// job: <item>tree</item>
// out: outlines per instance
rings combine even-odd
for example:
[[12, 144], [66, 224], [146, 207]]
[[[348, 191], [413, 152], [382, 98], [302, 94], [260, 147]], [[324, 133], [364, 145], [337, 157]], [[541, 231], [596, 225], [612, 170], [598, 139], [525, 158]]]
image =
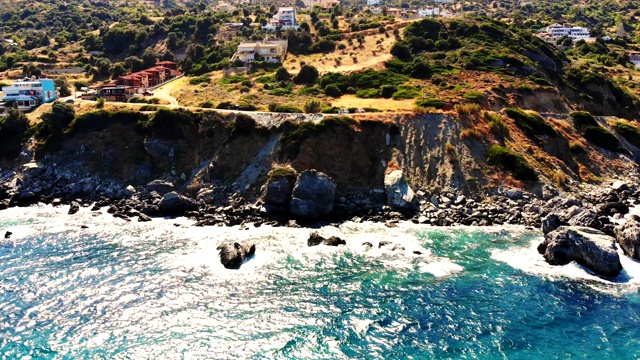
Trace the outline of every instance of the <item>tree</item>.
[[60, 134], [71, 122], [75, 117], [75, 112], [74, 108], [70, 105], [57, 101], [55, 101], [52, 106], [52, 110], [46, 113], [41, 116], [42, 121], [44, 122], [51, 131], [53, 133]]
[[10, 109], [6, 118], [0, 118], [0, 133], [4, 136], [11, 134], [21, 134], [25, 132], [28, 127], [28, 120], [24, 114], [20, 111], [16, 109]]
[[332, 23], [332, 28], [334, 29], [338, 29], [339, 27], [339, 23], [338, 19], [334, 19]]
[[339, 88], [336, 84], [330, 84], [326, 86], [325, 85], [324, 91], [325, 95], [336, 98], [340, 97], [342, 94], [341, 90]]
[[392, 47], [390, 53], [394, 56], [401, 60], [406, 61], [410, 61], [412, 58], [411, 50], [407, 44], [403, 42], [396, 42]]
[[288, 81], [291, 79], [291, 75], [289, 73], [284, 67], [279, 67], [276, 71], [275, 76], [276, 80], [281, 81]]
[[315, 84], [316, 80], [317, 80], [319, 75], [318, 71], [315, 67], [304, 64], [301, 68], [299, 73], [293, 79], [294, 83], [299, 84]]

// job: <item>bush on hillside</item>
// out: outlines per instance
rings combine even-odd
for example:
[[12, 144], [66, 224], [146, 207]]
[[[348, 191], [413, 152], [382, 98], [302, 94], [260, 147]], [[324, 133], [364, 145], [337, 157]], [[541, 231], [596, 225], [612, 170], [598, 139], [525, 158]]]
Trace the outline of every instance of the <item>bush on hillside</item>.
[[294, 84], [305, 84], [310, 85], [315, 84], [316, 80], [317, 80], [319, 75], [318, 71], [315, 67], [308, 65], [303, 65], [300, 70], [300, 72], [293, 78]]
[[634, 126], [623, 122], [616, 122], [613, 126], [616, 132], [617, 132], [633, 145], [640, 148], [640, 130]]
[[574, 112], [570, 113], [574, 127], [578, 130], [582, 130], [589, 126], [593, 126], [597, 127], [600, 126], [594, 117], [590, 113], [582, 111]]
[[504, 147], [497, 145], [491, 145], [487, 151], [487, 163], [510, 173], [515, 179], [525, 181], [537, 181], [538, 178], [536, 173], [523, 156], [519, 155]]
[[442, 100], [433, 98], [429, 98], [431, 99], [421, 99], [416, 101], [416, 105], [421, 108], [432, 108], [441, 109], [445, 107], [447, 103]]
[[74, 120], [75, 116], [75, 110], [72, 105], [66, 104], [59, 101], [55, 101], [52, 105], [51, 111], [44, 114], [41, 117], [42, 120], [53, 133], [60, 133]]
[[528, 113], [516, 108], [507, 108], [503, 111], [515, 121], [516, 125], [530, 138], [535, 139], [540, 136], [558, 137], [558, 135], [554, 128], [545, 121], [540, 115], [533, 113]]

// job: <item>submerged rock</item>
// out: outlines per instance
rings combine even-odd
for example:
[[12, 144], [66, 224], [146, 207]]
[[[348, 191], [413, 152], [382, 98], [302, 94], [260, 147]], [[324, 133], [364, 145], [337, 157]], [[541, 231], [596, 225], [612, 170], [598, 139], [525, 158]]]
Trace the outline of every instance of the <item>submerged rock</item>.
[[412, 208], [416, 205], [416, 199], [415, 194], [407, 182], [401, 170], [395, 170], [386, 175], [384, 179], [385, 190], [387, 197], [387, 204], [392, 208], [398, 210], [404, 210]]
[[242, 243], [238, 242], [230, 242], [228, 243], [224, 243], [219, 245], [216, 249], [220, 250], [219, 254], [220, 260], [223, 266], [228, 269], [239, 269], [243, 263], [255, 254], [255, 244], [250, 243], [246, 242]]
[[543, 255], [546, 261], [552, 265], [565, 265], [573, 261], [591, 270], [600, 275], [608, 277], [614, 277], [618, 275], [622, 269], [619, 257], [615, 249], [614, 242], [615, 239], [595, 229], [584, 227], [563, 226], [546, 235], [544, 242], [538, 246], [538, 252]]
[[393, 251], [404, 251], [405, 249], [403, 246], [397, 243], [389, 241], [384, 241], [384, 240], [379, 242], [378, 247], [379, 248], [384, 248]]
[[346, 245], [346, 241], [340, 238], [333, 236], [329, 238], [325, 238], [321, 236], [316, 232], [313, 232], [310, 236], [308, 240], [308, 246], [315, 246], [323, 244], [324, 245], [331, 246]]
[[633, 215], [624, 224], [619, 226], [614, 229], [615, 236], [625, 254], [635, 259], [640, 259], [640, 217]]
[[290, 204], [290, 212], [296, 216], [309, 219], [319, 218], [330, 213], [333, 209], [336, 186], [335, 182], [326, 174], [312, 170], [308, 170], [301, 173], [298, 177], [294, 188], [292, 192], [292, 196]]

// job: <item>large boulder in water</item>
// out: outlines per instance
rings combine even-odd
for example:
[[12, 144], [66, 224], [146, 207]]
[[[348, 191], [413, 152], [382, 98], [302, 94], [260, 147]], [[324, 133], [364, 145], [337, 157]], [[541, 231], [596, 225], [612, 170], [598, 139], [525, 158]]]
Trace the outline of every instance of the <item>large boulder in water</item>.
[[242, 243], [236, 242], [229, 242], [218, 245], [217, 249], [220, 250], [219, 254], [220, 260], [223, 266], [228, 269], [239, 269], [243, 263], [255, 254], [255, 245], [251, 243], [246, 242]]
[[172, 215], [181, 214], [192, 209], [196, 208], [196, 202], [192, 199], [181, 195], [176, 192], [169, 192], [163, 196], [159, 204], [159, 210], [165, 215]]
[[622, 225], [618, 226], [614, 229], [615, 236], [625, 254], [635, 259], [640, 259], [640, 217], [633, 215]]
[[614, 277], [618, 275], [622, 269], [619, 257], [614, 246], [614, 238], [594, 229], [585, 227], [562, 226], [546, 235], [544, 242], [538, 246], [538, 252], [543, 255], [546, 261], [552, 265], [565, 265], [574, 261], [600, 275], [608, 277]]
[[290, 212], [294, 215], [303, 218], [312, 219], [321, 217], [329, 213], [333, 210], [334, 201], [336, 186], [335, 182], [326, 174], [312, 170], [308, 170], [301, 173], [298, 177], [294, 188], [292, 192], [292, 197], [290, 203]]
[[316, 232], [313, 232], [310, 236], [308, 240], [308, 246], [315, 246], [323, 244], [324, 245], [331, 246], [346, 245], [346, 241], [340, 238], [333, 236], [329, 238], [325, 238], [321, 236]]
[[390, 207], [397, 210], [404, 210], [412, 208], [415, 206], [416, 202], [415, 194], [407, 182], [401, 170], [395, 170], [386, 175], [384, 180], [385, 190], [387, 197], [387, 202]]

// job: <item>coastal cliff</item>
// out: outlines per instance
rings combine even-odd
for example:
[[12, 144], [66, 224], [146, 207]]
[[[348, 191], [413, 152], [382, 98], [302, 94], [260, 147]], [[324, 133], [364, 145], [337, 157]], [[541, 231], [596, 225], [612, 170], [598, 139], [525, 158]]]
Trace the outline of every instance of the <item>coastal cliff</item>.
[[[61, 133], [41, 129], [26, 143], [17, 159], [3, 162], [1, 199], [4, 207], [41, 201], [119, 199], [151, 193], [158, 183], [166, 184], [165, 191], [156, 191], [158, 197], [173, 190], [210, 205], [225, 206], [239, 199], [253, 203], [260, 198], [267, 183], [279, 172], [289, 171], [294, 175], [313, 169], [325, 174], [334, 181], [338, 208], [385, 205], [385, 174], [400, 169], [411, 187], [421, 198], [466, 196], [479, 200], [517, 188], [527, 191], [538, 197], [578, 188], [585, 183], [601, 183], [608, 179], [633, 176], [636, 172], [638, 151], [631, 136], [622, 136], [617, 130], [623, 120], [579, 114], [597, 123], [588, 125], [608, 134], [617, 142], [616, 148], [605, 149], [592, 141], [574, 115], [541, 115], [512, 109], [499, 112], [486, 111], [471, 103], [453, 111], [398, 114], [359, 114], [355, 117], [337, 117], [307, 114], [289, 114], [194, 112], [161, 109], [154, 113], [97, 111], [76, 116]], [[636, 129], [634, 124], [623, 122], [626, 126]]]

